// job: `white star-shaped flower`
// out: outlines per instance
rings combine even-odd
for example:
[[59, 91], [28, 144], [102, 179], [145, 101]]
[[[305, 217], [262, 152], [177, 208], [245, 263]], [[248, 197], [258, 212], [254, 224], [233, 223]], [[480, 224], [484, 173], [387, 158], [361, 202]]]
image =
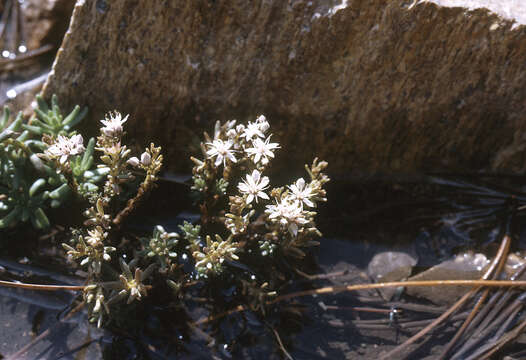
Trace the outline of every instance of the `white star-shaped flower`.
[[254, 139], [252, 142], [252, 148], [245, 149], [246, 153], [254, 156], [254, 163], [258, 163], [262, 161], [263, 165], [267, 165], [269, 158], [274, 158], [273, 150], [279, 148], [279, 143], [270, 143], [270, 136], [264, 141], [259, 138]]
[[47, 150], [46, 148], [45, 154], [52, 158], [59, 158], [60, 163], [64, 164], [67, 160], [69, 156], [76, 155], [81, 153], [85, 151], [82, 135], [78, 134], [73, 136], [70, 138], [60, 135], [57, 138], [54, 144], [50, 145]]
[[231, 161], [235, 163], [237, 161], [233, 153], [236, 151], [231, 149], [233, 142], [231, 141], [224, 141], [217, 139], [212, 142], [206, 144], [211, 148], [207, 152], [208, 157], [216, 157], [215, 166], [219, 166], [222, 162], [224, 166], [227, 158]]
[[292, 193], [291, 196], [292, 198], [301, 202], [310, 207], [315, 207], [315, 204], [309, 198], [313, 195], [309, 186], [306, 186], [305, 180], [303, 178], [299, 178], [293, 185], [288, 186], [288, 187]]
[[256, 122], [249, 122], [241, 136], [245, 138], [247, 140], [249, 140], [256, 136], [256, 137], [260, 137], [262, 138], [264, 137], [264, 133], [262, 132], [260, 128], [260, 124]]
[[[123, 131], [123, 127], [122, 124], [127, 121], [129, 115], [126, 115], [122, 120], [122, 116], [119, 112], [114, 112], [107, 115], [105, 120], [100, 120], [105, 127], [100, 128], [104, 135], [111, 137], [116, 137], [122, 135]], [[110, 116], [108, 120], [108, 115]]]
[[251, 175], [246, 174], [246, 180], [238, 184], [238, 188], [240, 192], [244, 194], [248, 194], [246, 201], [248, 205], [255, 199], [257, 204], [258, 200], [258, 197], [265, 199], [269, 199], [268, 195], [264, 192], [268, 187], [269, 182], [269, 178], [265, 176], [261, 178], [261, 174], [258, 170], [254, 170]]
[[265, 212], [269, 215], [269, 219], [277, 221], [281, 224], [287, 227], [291, 235], [296, 236], [299, 229], [299, 225], [302, 225], [308, 223], [308, 221], [304, 216], [303, 212], [302, 203], [298, 201], [294, 201], [289, 199], [285, 199], [280, 202], [278, 202], [274, 205], [267, 205]]

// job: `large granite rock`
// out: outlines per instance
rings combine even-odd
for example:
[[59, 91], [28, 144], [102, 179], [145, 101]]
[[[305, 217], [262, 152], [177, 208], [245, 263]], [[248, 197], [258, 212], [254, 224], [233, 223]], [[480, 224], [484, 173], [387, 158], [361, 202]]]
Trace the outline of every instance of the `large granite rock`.
[[[329, 161], [333, 173], [356, 172], [367, 174], [382, 172], [420, 172], [428, 170], [475, 170], [523, 171], [525, 164], [526, 131], [526, 28], [486, 10], [442, 7], [430, 2], [367, 0], [328, 1], [324, 0], [232, 0], [169, 0], [81, 0], [76, 3], [73, 20], [44, 91], [46, 97], [56, 92], [65, 107], [78, 103], [90, 106], [93, 131], [106, 111], [116, 109], [131, 114], [127, 131], [139, 145], [151, 138], [164, 146], [169, 170], [182, 170], [191, 167], [187, 156], [195, 151], [203, 129], [210, 129], [216, 119], [253, 119], [260, 113], [266, 114], [284, 150], [277, 161], [278, 169], [292, 161], [306, 162], [316, 155]], [[500, 1], [511, 5], [512, 0]]]

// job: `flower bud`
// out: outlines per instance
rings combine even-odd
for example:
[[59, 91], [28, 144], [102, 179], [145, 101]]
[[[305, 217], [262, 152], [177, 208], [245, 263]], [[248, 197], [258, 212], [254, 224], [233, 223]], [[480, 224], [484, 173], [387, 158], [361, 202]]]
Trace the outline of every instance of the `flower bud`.
[[237, 133], [235, 129], [231, 129], [227, 131], [227, 137], [230, 138], [236, 138], [234, 137], [238, 134]]
[[139, 166], [140, 162], [138, 158], [136, 157], [131, 157], [131, 158], [127, 160], [127, 163], [132, 166], [135, 167]]
[[149, 153], [145, 152], [141, 155], [141, 164], [144, 166], [149, 166], [151, 162], [151, 157]]

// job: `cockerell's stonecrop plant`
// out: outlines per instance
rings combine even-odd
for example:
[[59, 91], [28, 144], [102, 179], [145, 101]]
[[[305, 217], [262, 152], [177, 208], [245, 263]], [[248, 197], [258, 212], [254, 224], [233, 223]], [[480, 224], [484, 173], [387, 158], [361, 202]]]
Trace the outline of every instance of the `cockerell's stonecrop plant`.
[[[263, 174], [280, 146], [271, 140], [272, 135], [267, 135], [270, 126], [264, 115], [245, 125], [230, 121], [223, 124], [217, 122], [212, 137], [205, 133], [205, 142], [201, 144], [204, 160], [192, 158], [195, 165], [193, 169], [193, 189], [201, 194], [202, 225], [209, 228], [224, 228], [221, 232], [213, 234], [201, 234], [201, 229], [191, 228], [188, 224], [182, 230], [194, 258], [198, 277], [205, 277], [222, 272], [225, 260], [238, 260], [243, 252], [253, 253], [258, 251], [261, 256], [268, 256], [278, 248], [286, 255], [300, 258], [305, 255], [303, 248], [319, 244], [314, 239], [321, 235], [316, 226], [314, 220], [317, 203], [326, 200], [323, 185], [330, 179], [322, 172], [328, 163], [315, 159], [311, 166], [306, 166], [309, 179], [300, 178], [288, 186], [271, 188], [270, 179]], [[204, 244], [197, 240], [203, 237], [207, 240]]]
[[[126, 298], [129, 303], [146, 295], [148, 287], [143, 282], [153, 275], [158, 263], [152, 262], [142, 271], [139, 267], [140, 255], [126, 264], [123, 258], [119, 258], [120, 274], [117, 279], [109, 279], [106, 274], [119, 273], [113, 268], [112, 255], [117, 249], [113, 244], [110, 234], [113, 228], [120, 225], [123, 219], [130, 214], [137, 205], [154, 186], [163, 161], [159, 146], [155, 147], [153, 143], [142, 154], [139, 158], [130, 156], [131, 152], [122, 142], [124, 134], [123, 125], [129, 117], [123, 117], [117, 112], [108, 114], [102, 122], [103, 126], [96, 141], [95, 150], [101, 152], [99, 169], [107, 169], [104, 184], [101, 190], [84, 193], [85, 198], [92, 204], [85, 212], [87, 218], [82, 229], [75, 230], [69, 243], [62, 244], [69, 256], [87, 270], [87, 281], [90, 285], [85, 288], [84, 299], [89, 307], [90, 319], [100, 326], [105, 315], [109, 313], [110, 306]], [[79, 189], [79, 185], [76, 181], [73, 168], [77, 156], [84, 151], [80, 134], [69, 138], [57, 138], [46, 151], [45, 156], [56, 163], [60, 173], [68, 179], [68, 184], [74, 191]], [[173, 245], [171, 241], [174, 236], [166, 233], [162, 227], [156, 227], [154, 235], [142, 253], [148, 259], [153, 256], [165, 267], [172, 253], [168, 251]], [[128, 200], [125, 207], [119, 211], [111, 211], [118, 206], [118, 199], [124, 185], [136, 180], [132, 170], [143, 171], [143, 178], [134, 197]]]
[[[328, 163], [315, 159], [307, 169], [308, 179], [300, 178], [288, 186], [272, 187], [270, 179], [265, 173], [280, 146], [267, 135], [270, 126], [264, 115], [245, 125], [230, 121], [223, 124], [216, 122], [213, 137], [205, 133], [205, 141], [201, 144], [203, 159], [191, 158], [194, 163], [192, 188], [197, 195], [201, 217], [198, 224], [184, 223], [180, 228], [180, 233], [169, 232], [159, 225], [154, 228], [152, 236], [124, 243], [114, 235], [124, 219], [136, 208], [154, 186], [163, 161], [160, 148], [152, 144], [139, 156], [132, 156], [131, 151], [123, 142], [125, 133], [123, 127], [128, 119], [117, 112], [109, 113], [101, 122], [100, 134], [85, 145], [82, 135], [70, 130], [86, 114], [77, 108], [63, 119], [54, 96], [51, 108], [39, 97], [35, 120], [25, 125], [20, 114], [11, 124], [7, 109], [1, 121], [0, 146], [1, 181], [0, 210], [4, 215], [0, 223], [4, 227], [29, 219], [38, 229], [50, 225], [43, 209], [47, 206], [59, 206], [71, 193], [90, 204], [84, 213], [87, 219], [81, 229], [72, 229], [70, 240], [62, 245], [70, 259], [87, 272], [83, 298], [91, 320], [100, 326], [112, 313], [111, 308], [124, 302], [128, 304], [146, 297], [151, 286], [164, 286], [174, 294], [176, 301], [180, 301], [189, 281], [202, 282], [216, 288], [235, 286], [249, 299], [251, 309], [264, 311], [267, 298], [277, 293], [271, 290], [279, 285], [276, 256], [300, 259], [305, 256], [305, 248], [319, 244], [315, 239], [321, 235], [314, 221], [317, 202], [326, 201], [323, 185], [330, 180], [323, 172]], [[94, 152], [101, 153], [96, 162]], [[129, 193], [135, 194], [124, 203]]]
[[[266, 135], [270, 127], [265, 117], [261, 116], [246, 125], [237, 125], [234, 120], [224, 124], [216, 123], [213, 138], [205, 133], [205, 140], [202, 144], [203, 160], [192, 158], [194, 164], [192, 189], [199, 194], [200, 224], [184, 223], [180, 228], [181, 234], [167, 232], [162, 226], [156, 226], [151, 237], [141, 239], [140, 248], [129, 263], [119, 258], [120, 274], [119, 279], [107, 279], [105, 267], [112, 267], [112, 253], [117, 251], [108, 239], [112, 226], [119, 223], [121, 218], [135, 207], [138, 199], [152, 187], [162, 160], [159, 150], [152, 145], [139, 157], [130, 157], [128, 149], [121, 143], [123, 119], [116, 113], [105, 119], [95, 149], [103, 152], [101, 159], [109, 169], [102, 192], [92, 198], [93, 206], [86, 212], [89, 218], [86, 230], [77, 232], [71, 243], [64, 245], [70, 255], [88, 269], [90, 285], [84, 291], [84, 298], [89, 307], [91, 319], [100, 325], [104, 317], [110, 314], [111, 306], [125, 299], [129, 303], [147, 296], [148, 282], [159, 284], [154, 278], [160, 278], [178, 297], [188, 278], [205, 279], [211, 286], [213, 277], [220, 281], [217, 277], [240, 268], [252, 268], [254, 260], [271, 268], [274, 253], [299, 259], [305, 255], [304, 248], [318, 244], [314, 239], [321, 235], [314, 222], [316, 203], [326, 200], [323, 185], [330, 179], [322, 172], [328, 165], [315, 159], [311, 166], [306, 166], [308, 181], [301, 177], [288, 186], [270, 188], [270, 180], [264, 173], [280, 146], [271, 141], [271, 135]], [[252, 298], [250, 305], [253, 310], [264, 310], [265, 299], [276, 294], [272, 289], [273, 279], [257, 279], [253, 274], [239, 280], [238, 286], [243, 294]], [[120, 193], [121, 184], [134, 178], [128, 167], [144, 170], [146, 174], [136, 197], [128, 201], [127, 208], [116, 214], [108, 214], [113, 197]], [[194, 266], [190, 273], [184, 271], [180, 263], [189, 261]], [[59, 162], [64, 154], [56, 154]]]

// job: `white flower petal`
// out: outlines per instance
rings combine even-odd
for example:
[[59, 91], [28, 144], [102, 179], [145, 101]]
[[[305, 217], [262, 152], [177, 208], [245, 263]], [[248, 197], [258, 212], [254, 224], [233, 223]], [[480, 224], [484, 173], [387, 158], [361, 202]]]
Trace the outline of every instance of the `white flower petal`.
[[269, 200], [269, 196], [264, 192], [260, 191], [261, 192], [258, 192], [257, 196], [267, 200]]
[[302, 200], [304, 201], [303, 202], [308, 206], [311, 207], [315, 207], [315, 205], [310, 199], [306, 198]]
[[266, 187], [269, 183], [269, 178], [265, 176], [265, 177], [262, 178], [260, 183], [260, 187]]
[[216, 167], [220, 165], [223, 161], [223, 157], [219, 155], [218, 155], [215, 162], [214, 163], [214, 164]]

